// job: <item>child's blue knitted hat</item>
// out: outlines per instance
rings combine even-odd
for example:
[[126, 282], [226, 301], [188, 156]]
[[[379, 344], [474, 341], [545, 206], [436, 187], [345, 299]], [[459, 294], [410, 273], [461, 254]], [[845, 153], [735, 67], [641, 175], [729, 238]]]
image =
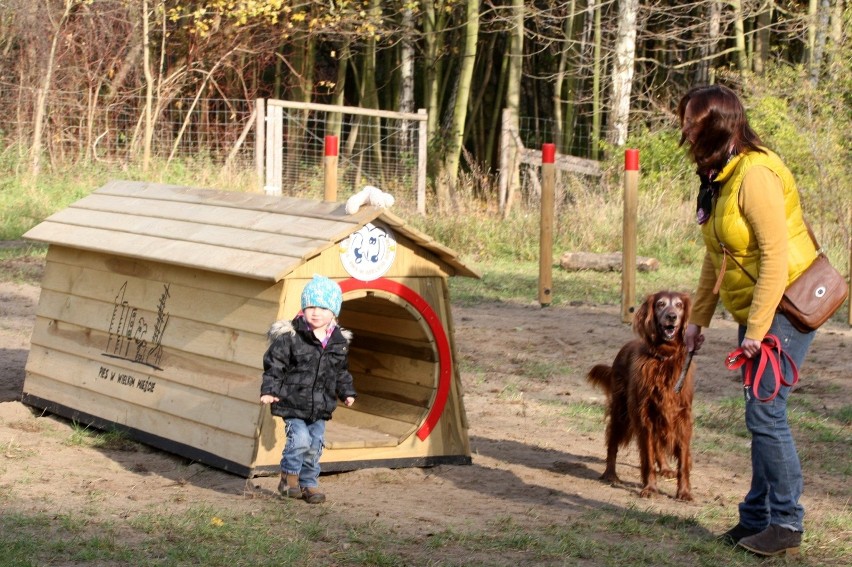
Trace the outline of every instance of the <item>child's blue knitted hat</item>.
[[301, 307], [303, 310], [309, 307], [320, 307], [328, 309], [336, 316], [338, 316], [341, 308], [342, 300], [342, 292], [340, 286], [335, 282], [324, 276], [315, 275], [311, 281], [305, 287], [301, 296]]

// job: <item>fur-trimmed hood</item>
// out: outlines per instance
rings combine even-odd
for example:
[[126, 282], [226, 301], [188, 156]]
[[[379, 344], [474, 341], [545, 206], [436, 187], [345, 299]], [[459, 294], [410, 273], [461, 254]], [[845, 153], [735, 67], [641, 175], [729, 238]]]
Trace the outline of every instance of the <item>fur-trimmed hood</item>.
[[[267, 333], [267, 339], [270, 344], [279, 337], [285, 334], [295, 335], [296, 331], [294, 323], [298, 318], [291, 320], [279, 320], [273, 323]], [[345, 329], [335, 322], [336, 327], [340, 332], [347, 343], [351, 343], [353, 336], [352, 332], [346, 329]]]

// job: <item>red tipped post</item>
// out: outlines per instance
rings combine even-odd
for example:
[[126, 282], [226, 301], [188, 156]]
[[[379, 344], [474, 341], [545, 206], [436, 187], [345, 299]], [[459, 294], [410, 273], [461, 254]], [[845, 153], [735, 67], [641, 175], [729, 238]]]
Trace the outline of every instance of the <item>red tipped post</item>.
[[544, 143], [542, 147], [542, 163], [541, 172], [542, 180], [541, 189], [540, 256], [539, 301], [542, 307], [550, 305], [552, 300], [552, 281], [553, 247], [555, 187], [555, 158], [556, 148], [554, 143]]
[[335, 202], [337, 199], [337, 181], [338, 159], [338, 136], [329, 135], [325, 137], [324, 162], [324, 200], [330, 202]]
[[625, 155], [623, 227], [622, 274], [622, 320], [626, 323], [632, 321], [633, 308], [636, 297], [636, 258], [638, 193], [639, 165], [639, 151], [635, 149], [626, 149]]

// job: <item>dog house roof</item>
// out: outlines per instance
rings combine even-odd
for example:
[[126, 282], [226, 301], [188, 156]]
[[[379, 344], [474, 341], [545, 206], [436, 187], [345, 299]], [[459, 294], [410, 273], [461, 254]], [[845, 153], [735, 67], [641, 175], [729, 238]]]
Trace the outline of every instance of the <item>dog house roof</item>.
[[368, 206], [351, 215], [345, 212], [343, 203], [214, 190], [134, 181], [114, 180], [63, 210], [52, 215], [26, 233], [25, 238], [57, 245], [161, 262], [261, 280], [280, 281], [296, 268], [371, 222], [379, 220], [437, 257], [452, 275], [479, 277], [477, 273], [459, 261], [456, 253], [421, 232], [406, 226], [403, 220], [386, 210]]

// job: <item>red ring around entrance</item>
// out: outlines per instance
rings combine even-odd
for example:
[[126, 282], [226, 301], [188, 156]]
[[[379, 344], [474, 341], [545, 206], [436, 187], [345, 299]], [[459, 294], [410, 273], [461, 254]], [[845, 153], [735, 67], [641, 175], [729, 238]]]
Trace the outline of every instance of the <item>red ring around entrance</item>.
[[410, 288], [400, 283], [383, 278], [379, 278], [368, 282], [351, 278], [339, 283], [343, 293], [359, 290], [379, 290], [391, 293], [403, 299], [413, 306], [424, 318], [433, 334], [437, 345], [439, 362], [439, 381], [435, 401], [424, 422], [417, 432], [418, 437], [422, 442], [428, 437], [442, 415], [450, 391], [452, 364], [449, 342], [440, 319], [425, 299]]

